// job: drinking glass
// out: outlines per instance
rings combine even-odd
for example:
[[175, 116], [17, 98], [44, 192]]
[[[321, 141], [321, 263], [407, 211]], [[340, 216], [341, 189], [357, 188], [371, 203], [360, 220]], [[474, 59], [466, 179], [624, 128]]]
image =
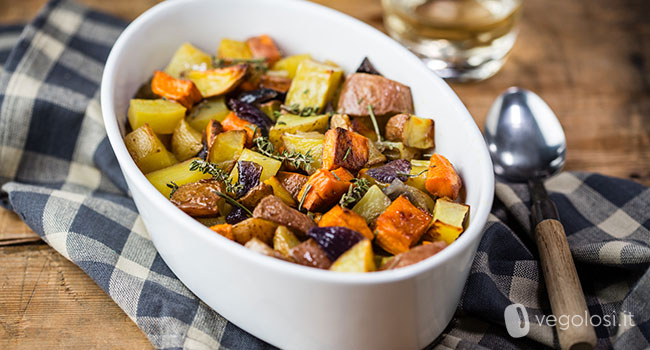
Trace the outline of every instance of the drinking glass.
[[504, 64], [517, 36], [517, 23], [521, 14], [522, 0], [382, 0], [385, 27], [390, 35], [421, 57], [427, 66], [446, 79], [462, 82], [483, 80], [495, 74]]

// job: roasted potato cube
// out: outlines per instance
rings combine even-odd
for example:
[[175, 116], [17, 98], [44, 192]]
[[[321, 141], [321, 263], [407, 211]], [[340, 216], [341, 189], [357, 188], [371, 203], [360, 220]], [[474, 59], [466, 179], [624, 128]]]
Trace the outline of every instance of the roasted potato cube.
[[193, 158], [183, 162], [158, 170], [146, 174], [146, 177], [153, 186], [166, 197], [169, 197], [172, 189], [166, 185], [173, 183], [179, 186], [205, 179], [212, 178], [212, 175], [203, 173], [199, 171], [190, 171], [190, 163], [194, 160], [196, 160], [200, 158]]
[[376, 219], [390, 206], [391, 202], [390, 200], [377, 185], [373, 185], [352, 209], [352, 211], [358, 214], [364, 218], [368, 224], [373, 225]]
[[299, 65], [306, 60], [311, 60], [311, 54], [301, 54], [297, 55], [290, 56], [283, 58], [276, 62], [271, 68], [275, 71], [286, 71], [290, 79], [294, 78]]
[[380, 144], [380, 146], [383, 150], [383, 154], [390, 160], [402, 159], [406, 159], [410, 160], [419, 156], [420, 152], [418, 149], [406, 146], [400, 142], [391, 142], [385, 141]]
[[186, 108], [175, 102], [169, 101], [162, 99], [151, 100], [131, 99], [128, 111], [128, 118], [131, 128], [135, 130], [147, 123], [155, 133], [162, 134], [171, 134], [180, 120], [185, 117]]
[[253, 58], [252, 52], [246, 42], [240, 41], [225, 38], [222, 39], [218, 48], [217, 53], [218, 58], [225, 59], [249, 59]]
[[286, 205], [282, 200], [275, 196], [267, 196], [260, 201], [253, 212], [254, 217], [266, 219], [288, 227], [302, 238], [304, 238], [309, 229], [316, 226], [313, 220], [306, 215]]
[[189, 43], [185, 43], [179, 47], [173, 56], [171, 60], [165, 69], [165, 73], [166, 73], [175, 78], [180, 78], [184, 71], [195, 70], [203, 70], [208, 69], [211, 65], [211, 56]]
[[279, 112], [281, 108], [282, 103], [280, 101], [276, 100], [272, 100], [272, 101], [267, 102], [260, 105], [259, 108], [267, 117], [274, 122], [277, 120], [276, 112]]
[[282, 56], [282, 54], [275, 44], [271, 37], [265, 34], [247, 39], [246, 43], [252, 54], [253, 58], [264, 58], [269, 65], [272, 65], [279, 60]]
[[452, 164], [443, 156], [439, 154], [433, 154], [430, 160], [429, 166], [426, 178], [425, 186], [428, 192], [437, 197], [449, 197], [452, 201], [456, 199], [462, 186], [462, 182]]
[[[276, 74], [270, 74], [268, 73], [261, 76], [259, 84], [261, 88], [266, 88], [285, 93], [289, 90], [292, 81], [289, 77]], [[280, 71], [284, 73], [286, 72]]]
[[215, 98], [207, 99], [196, 105], [191, 109], [186, 119], [190, 126], [197, 130], [204, 130], [211, 119], [212, 120], [222, 122], [230, 112], [226, 105], [224, 97], [220, 96]]
[[181, 119], [178, 124], [173, 133], [171, 141], [171, 145], [172, 151], [178, 160], [183, 161], [195, 156], [196, 156], [203, 146], [202, 141], [202, 136], [200, 132], [194, 129], [183, 119]]
[[173, 204], [186, 213], [191, 216], [199, 217], [204, 216], [214, 216], [220, 214], [225, 214], [218, 209], [224, 208], [225, 200], [215, 192], [225, 192], [224, 184], [216, 179], [205, 179], [199, 181], [182, 185], [172, 194], [170, 200]]
[[338, 102], [338, 112], [354, 116], [369, 116], [368, 105], [372, 106], [374, 114], [378, 116], [401, 113], [413, 113], [413, 105], [411, 92], [409, 87], [381, 76], [362, 73], [354, 73], [347, 77], [343, 85]]
[[316, 212], [324, 210], [328, 208], [340, 200], [341, 196], [346, 193], [348, 189], [351, 185], [350, 181], [354, 178], [348, 171], [343, 168], [339, 168], [333, 171], [321, 169], [311, 175], [300, 191], [298, 197], [302, 204], [302, 207], [312, 212]]
[[143, 173], [147, 173], [156, 170], [164, 168], [176, 163], [177, 161], [173, 154], [167, 151], [167, 150], [161, 141], [151, 129], [147, 123], [125, 136], [124, 140], [126, 147], [135, 163]]
[[267, 196], [273, 195], [274, 191], [273, 187], [265, 183], [261, 183], [249, 190], [243, 197], [238, 200], [242, 205], [251, 210], [253, 210], [259, 202], [259, 201]]
[[270, 128], [269, 133], [269, 140], [279, 149], [282, 145], [281, 137], [285, 133], [309, 132], [313, 131], [316, 132], [323, 133], [328, 129], [329, 116], [326, 114], [307, 117], [303, 117], [291, 114], [282, 114], [277, 120], [275, 125]]
[[398, 254], [408, 251], [411, 247], [417, 243], [428, 227], [431, 220], [431, 215], [425, 211], [417, 208], [404, 196], [400, 196], [377, 218], [375, 231], [377, 243], [385, 250], [393, 254]]
[[235, 89], [244, 78], [248, 69], [248, 65], [244, 64], [240, 64], [221, 68], [212, 69], [203, 71], [197, 71], [195, 70], [187, 72], [185, 76], [195, 84], [203, 97], [211, 97], [225, 94]]
[[269, 245], [272, 244], [273, 237], [278, 224], [274, 222], [255, 217], [238, 222], [232, 226], [232, 233], [235, 241], [243, 245], [251, 239], [256, 238]]
[[186, 80], [176, 79], [169, 75], [161, 71], [155, 71], [151, 86], [154, 93], [169, 100], [172, 100], [182, 105], [187, 108], [191, 108], [195, 103], [199, 102], [202, 98], [201, 94], [193, 82]]
[[436, 254], [442, 250], [448, 245], [443, 242], [433, 242], [433, 243], [415, 247], [408, 251], [397, 255], [384, 263], [381, 268], [381, 270], [386, 270], [399, 268], [411, 265], [426, 259]]
[[302, 174], [291, 172], [280, 171], [277, 175], [278, 180], [282, 185], [290, 193], [294, 200], [298, 200], [298, 195], [300, 191], [305, 184], [308, 180], [308, 176]]
[[225, 162], [232, 161], [238, 159], [242, 152], [245, 146], [247, 138], [247, 133], [243, 130], [234, 130], [232, 131], [226, 131], [221, 133], [216, 136], [212, 146], [209, 150], [208, 155], [208, 161], [219, 164]]
[[[262, 166], [262, 173], [260, 178], [260, 182], [263, 182], [276, 174], [282, 164], [282, 162], [272, 158], [266, 156], [256, 152], [249, 149], [244, 149], [238, 159], [238, 161], [248, 161], [253, 162]], [[238, 180], [238, 172], [236, 167], [232, 173], [233, 182]]]
[[332, 271], [345, 272], [371, 272], [376, 270], [374, 259], [374, 255], [370, 239], [364, 239], [356, 244], [351, 248], [336, 259], [329, 269]]
[[444, 198], [439, 198], [436, 202], [434, 209], [433, 216], [432, 225], [425, 236], [433, 241], [443, 241], [447, 244], [450, 244], [458, 238], [458, 237], [463, 231], [469, 215], [469, 211], [470, 207], [468, 205], [452, 202]]
[[223, 128], [221, 124], [218, 122], [214, 120], [210, 120], [210, 121], [206, 126], [204, 135], [205, 139], [206, 146], [209, 150], [211, 148], [215, 140], [217, 135], [223, 132]]
[[310, 238], [290, 250], [290, 257], [297, 263], [305, 266], [323, 269], [327, 269], [331, 266], [332, 262], [315, 240]]
[[356, 133], [340, 128], [331, 129], [326, 132], [322, 158], [323, 169], [330, 170], [340, 167], [342, 167], [355, 173], [363, 167], [368, 162], [369, 147], [367, 138]]
[[292, 207], [298, 206], [292, 195], [280, 182], [276, 176], [274, 176], [263, 182], [273, 188], [273, 194], [277, 197], [281, 199], [284, 203]]
[[348, 115], [344, 114], [334, 114], [330, 119], [330, 129], [342, 128], [347, 130], [351, 130], [352, 124], [351, 120]]
[[301, 243], [298, 239], [286, 226], [280, 225], [276, 230], [274, 235], [273, 242], [273, 249], [281, 253], [284, 257], [289, 257], [290, 250], [295, 247]]
[[416, 188], [422, 191], [426, 191], [425, 182], [429, 164], [429, 161], [423, 160], [411, 160], [410, 163], [411, 163], [410, 176], [405, 183], [405, 184]]
[[360, 233], [367, 238], [371, 240], [375, 237], [369, 228], [364, 218], [350, 209], [344, 208], [338, 205], [336, 205], [321, 217], [318, 223], [318, 227], [336, 226], [345, 227]]
[[428, 149], [435, 146], [434, 139], [434, 121], [431, 119], [420, 118], [416, 116], [407, 114], [399, 114], [390, 118], [386, 125], [386, 138], [391, 141], [401, 142], [406, 146], [421, 149]]
[[283, 148], [290, 152], [298, 152], [311, 155], [314, 161], [311, 163], [307, 172], [311, 174], [322, 167], [322, 160], [323, 148], [325, 137], [324, 135], [317, 132], [310, 132], [306, 133], [298, 132], [294, 134], [285, 133], [282, 137]]
[[234, 237], [232, 233], [232, 225], [230, 224], [224, 223], [222, 224], [218, 224], [211, 226], [210, 227], [211, 230], [231, 240], [234, 240]]
[[289, 260], [285, 256], [278, 252], [272, 249], [269, 245], [262, 241], [256, 238], [251, 238], [244, 246], [251, 250], [264, 255], [282, 260]]
[[317, 111], [321, 111], [334, 94], [338, 87], [342, 76], [342, 69], [310, 60], [304, 60], [299, 64], [295, 77], [292, 81], [291, 86], [287, 94], [285, 104], [290, 105], [297, 105], [302, 109], [309, 107], [315, 108]]

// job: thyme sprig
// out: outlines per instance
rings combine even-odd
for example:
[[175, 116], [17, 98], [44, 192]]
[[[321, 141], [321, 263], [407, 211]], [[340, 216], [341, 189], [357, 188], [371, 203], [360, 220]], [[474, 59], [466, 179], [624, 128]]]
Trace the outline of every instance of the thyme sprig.
[[312, 184], [307, 184], [303, 193], [302, 198], [301, 198], [298, 206], [298, 210], [301, 211], [305, 200], [308, 193], [311, 189], [312, 188]]
[[310, 149], [307, 153], [303, 153], [296, 151], [290, 151], [284, 150], [280, 153], [277, 153], [274, 146], [267, 137], [260, 136], [254, 139], [254, 142], [259, 152], [268, 157], [282, 161], [287, 161], [292, 166], [296, 168], [302, 169], [308, 172], [311, 170], [311, 164], [315, 162]]
[[167, 187], [171, 189], [169, 196], [170, 199], [176, 191], [177, 191], [179, 187], [174, 181], [170, 181], [170, 182], [166, 184]]
[[235, 193], [239, 191], [243, 188], [243, 184], [233, 184], [230, 179], [228, 174], [223, 170], [217, 164], [197, 159], [198, 160], [193, 160], [190, 164], [190, 171], [199, 171], [205, 174], [210, 174], [216, 179], [225, 184], [227, 193]]
[[264, 58], [240, 59], [228, 59], [218, 58], [212, 55], [212, 64], [213, 68], [222, 68], [238, 64], [248, 64], [252, 68], [256, 70], [264, 71], [268, 70], [268, 66]]
[[301, 109], [299, 104], [295, 103], [288, 106], [286, 105], [281, 105], [281, 109], [289, 113], [305, 117], [311, 116], [317, 114], [318, 110], [318, 108], [308, 106]]
[[416, 177], [417, 177], [427, 172], [428, 171], [428, 167], [427, 169], [425, 169], [416, 174], [414, 174], [398, 172], [397, 173], [398, 176], [404, 176], [409, 178]]
[[223, 198], [230, 204], [237, 207], [241, 209], [250, 216], [251, 216], [252, 218], [253, 214], [250, 210], [230, 196], [224, 193], [217, 191], [213, 191], [214, 193]]
[[353, 185], [349, 187], [347, 193], [342, 196], [338, 204], [342, 207], [349, 208], [356, 203], [365, 195], [368, 190], [370, 186], [370, 182], [367, 180], [362, 178], [352, 179]]

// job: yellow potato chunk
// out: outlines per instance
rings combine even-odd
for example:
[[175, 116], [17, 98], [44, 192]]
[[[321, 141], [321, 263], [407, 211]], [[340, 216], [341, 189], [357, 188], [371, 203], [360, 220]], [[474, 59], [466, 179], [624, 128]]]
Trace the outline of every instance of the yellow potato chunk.
[[140, 169], [145, 174], [149, 172], [164, 168], [177, 163], [177, 159], [165, 147], [161, 141], [147, 123], [125, 136], [124, 140], [126, 147], [135, 163]]
[[273, 176], [263, 182], [273, 188], [273, 195], [279, 198], [286, 204], [293, 207], [297, 207], [297, 204], [290, 192], [285, 188], [275, 176]]
[[223, 96], [207, 99], [202, 102], [195, 105], [190, 111], [186, 119], [190, 126], [197, 130], [204, 130], [211, 119], [213, 119], [220, 122], [224, 120], [230, 111], [227, 107]]
[[322, 160], [324, 141], [325, 137], [323, 134], [316, 132], [309, 132], [305, 133], [301, 132], [297, 132], [296, 134], [285, 133], [282, 137], [282, 142], [285, 150], [292, 152], [299, 152], [303, 154], [310, 154], [314, 160], [310, 165], [309, 175], [322, 167]]
[[340, 256], [330, 267], [330, 271], [349, 272], [355, 272], [360, 273], [367, 272], [371, 272], [376, 270], [374, 259], [374, 255], [371, 243], [369, 239], [364, 239], [356, 244]]
[[211, 67], [211, 56], [189, 43], [185, 43], [179, 47], [164, 71], [168, 74], [175, 78], [179, 78], [182, 72], [190, 70], [204, 70]]
[[413, 187], [426, 192], [425, 182], [428, 168], [430, 162], [426, 160], [411, 160], [411, 169], [409, 174], [414, 176], [409, 177], [405, 183], [406, 184]]
[[161, 99], [151, 100], [131, 99], [128, 113], [128, 119], [132, 129], [134, 130], [148, 123], [152, 130], [159, 134], [171, 134], [174, 130], [180, 120], [185, 117], [186, 108], [179, 104], [174, 102]]
[[246, 141], [246, 131], [242, 130], [231, 130], [218, 134], [215, 139], [213, 144], [210, 149], [208, 155], [208, 159], [210, 162], [219, 164], [228, 161], [234, 161], [239, 158], [244, 148]]
[[250, 59], [254, 57], [246, 42], [240, 41], [225, 38], [221, 40], [217, 53], [218, 57], [224, 59]]
[[200, 171], [190, 171], [190, 163], [194, 160], [200, 158], [193, 158], [183, 162], [158, 170], [152, 172], [146, 175], [147, 178], [152, 185], [162, 194], [166, 197], [169, 197], [172, 189], [166, 185], [173, 182], [179, 186], [198, 181], [202, 179], [207, 179], [213, 176], [209, 174], [205, 174]]
[[273, 70], [278, 71], [283, 71], [287, 72], [289, 78], [293, 79], [296, 75], [296, 70], [297, 72], [298, 67], [303, 61], [312, 59], [310, 54], [300, 54], [286, 57], [276, 62], [272, 67]]
[[183, 161], [195, 156], [202, 148], [202, 134], [193, 128], [183, 119], [181, 119], [178, 124], [173, 133], [171, 141], [171, 145], [172, 151], [178, 160]]
[[304, 117], [292, 114], [283, 114], [277, 119], [276, 123], [269, 131], [269, 140], [278, 148], [282, 146], [282, 135], [286, 133], [309, 132], [313, 131], [321, 133], [327, 131], [329, 119], [327, 114]]
[[342, 69], [310, 60], [304, 60], [298, 66], [295, 77], [292, 82], [288, 92], [285, 104], [290, 105], [297, 105], [302, 109], [310, 106], [320, 112], [332, 97], [340, 84], [342, 76]]
[[[237, 161], [248, 161], [256, 163], [262, 166], [262, 172], [260, 177], [260, 181], [263, 182], [275, 175], [278, 171], [282, 163], [281, 161], [271, 158], [256, 152], [249, 149], [244, 149]], [[233, 170], [231, 175], [233, 182], [237, 182], [238, 178], [238, 167], [235, 167]]]
[[284, 257], [289, 257], [290, 250], [301, 243], [295, 235], [285, 226], [282, 225], [277, 227], [273, 239], [273, 249], [281, 253]]
[[460, 234], [464, 231], [464, 227], [468, 217], [470, 207], [468, 205], [456, 203], [440, 197], [436, 202], [433, 215], [432, 225], [426, 235], [433, 241], [443, 241], [450, 244], [457, 239]]

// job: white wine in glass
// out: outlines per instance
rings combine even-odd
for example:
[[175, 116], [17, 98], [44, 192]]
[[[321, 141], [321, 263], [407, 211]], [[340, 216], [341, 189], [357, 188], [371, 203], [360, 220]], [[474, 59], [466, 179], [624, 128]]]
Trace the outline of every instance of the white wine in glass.
[[479, 81], [494, 75], [503, 65], [515, 41], [517, 34], [517, 26], [522, 6], [522, 0], [382, 0], [385, 25], [390, 35], [421, 57], [428, 66], [444, 78], [456, 81]]

